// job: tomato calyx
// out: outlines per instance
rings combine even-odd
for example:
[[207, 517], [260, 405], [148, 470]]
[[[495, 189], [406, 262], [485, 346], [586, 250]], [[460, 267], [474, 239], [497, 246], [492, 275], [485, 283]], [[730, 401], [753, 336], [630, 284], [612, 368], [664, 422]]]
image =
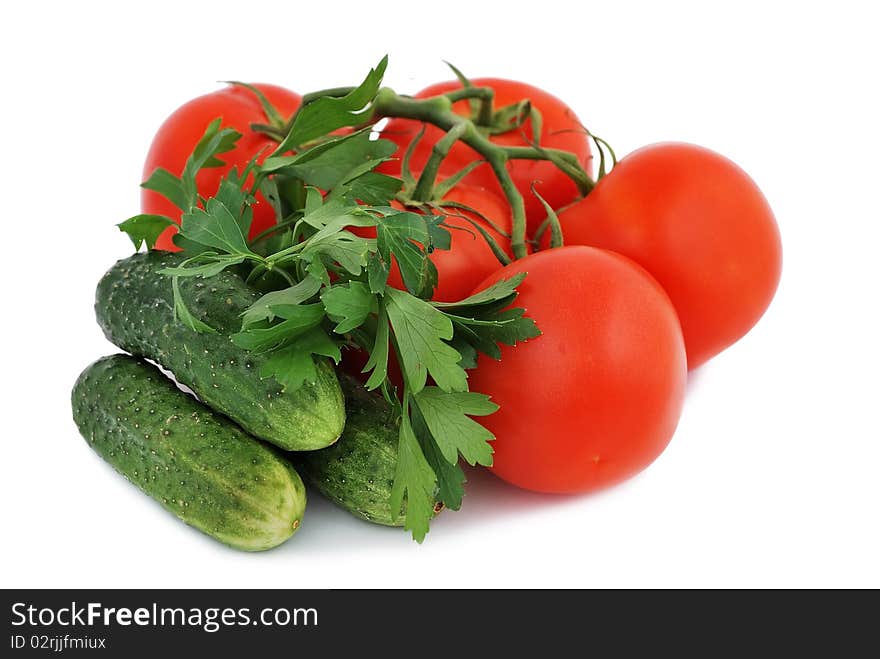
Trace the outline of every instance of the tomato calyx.
[[446, 98], [453, 102], [467, 99], [470, 107], [470, 118], [477, 128], [487, 128], [492, 124], [494, 117], [493, 109], [495, 97], [494, 89], [487, 87], [475, 87], [469, 78], [459, 69], [448, 61], [444, 61], [461, 84], [462, 88], [445, 94]]
[[[549, 247], [553, 248], [563, 246], [563, 233], [557, 212], [561, 212], [580, 202], [582, 198], [575, 200], [569, 204], [555, 210], [540, 196], [532, 184], [532, 192], [539, 200], [547, 212], [547, 218], [542, 222], [534, 233], [531, 243], [535, 249], [540, 249], [544, 234], [549, 230], [551, 234]], [[599, 155], [599, 165], [595, 182], [597, 183], [611, 172], [618, 162], [614, 149], [607, 141], [585, 129], [586, 133], [595, 144]]]
[[551, 232], [550, 247], [553, 248], [562, 247], [564, 243], [563, 233], [559, 219], [556, 212], [548, 202], [538, 193], [534, 184], [532, 184], [531, 191], [543, 206], [547, 214], [547, 218], [538, 229], [532, 242], [533, 247], [537, 247], [543, 234], [548, 228]]
[[[603, 178], [618, 164], [618, 160], [614, 150], [610, 144], [602, 138], [595, 135], [588, 131], [588, 134], [596, 146], [599, 154], [599, 167], [596, 178], [596, 183]], [[608, 164], [607, 159], [610, 159], [610, 167]]]
[[540, 115], [527, 98], [494, 110], [495, 92], [490, 86], [474, 86], [471, 80], [456, 67], [449, 62], [445, 62], [462, 85], [461, 89], [453, 90], [443, 95], [452, 102], [468, 100], [470, 107], [470, 119], [478, 130], [486, 136], [503, 134], [519, 128], [530, 118], [532, 118], [534, 141], [538, 143], [541, 131]]
[[285, 137], [288, 120], [283, 117], [281, 113], [259, 88], [251, 84], [240, 81], [231, 80], [224, 83], [234, 86], [240, 87], [254, 95], [259, 103], [267, 121], [265, 124], [255, 122], [250, 124], [249, 128], [255, 132], [264, 134], [279, 142]]
[[281, 115], [278, 109], [274, 106], [260, 89], [251, 84], [239, 81], [226, 81], [226, 84], [241, 87], [250, 92], [256, 97], [270, 125], [276, 128], [282, 128], [286, 125], [286, 121]]

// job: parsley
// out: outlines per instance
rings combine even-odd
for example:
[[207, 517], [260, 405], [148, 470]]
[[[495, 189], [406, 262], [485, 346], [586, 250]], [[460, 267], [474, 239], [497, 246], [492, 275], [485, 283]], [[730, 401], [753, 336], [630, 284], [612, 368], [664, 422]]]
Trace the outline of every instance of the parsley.
[[489, 443], [493, 438], [490, 432], [470, 417], [488, 415], [497, 410], [498, 406], [490, 401], [488, 396], [473, 392], [446, 392], [436, 387], [427, 387], [413, 397], [426, 425], [442, 455], [451, 465], [457, 462], [459, 453], [472, 466], [476, 464], [487, 466], [492, 464], [492, 449]]
[[313, 297], [321, 289], [321, 281], [311, 277], [306, 277], [296, 284], [288, 288], [267, 293], [261, 297], [243, 313], [243, 328], [255, 325], [261, 321], [271, 321], [275, 319], [277, 314], [283, 315], [288, 308], [298, 305]]
[[120, 229], [128, 235], [134, 245], [136, 252], [145, 243], [148, 249], [152, 249], [161, 233], [169, 226], [174, 226], [174, 222], [165, 216], [150, 214], [142, 214], [130, 218], [117, 225]]
[[405, 407], [401, 420], [398, 450], [398, 460], [391, 495], [391, 510], [398, 510], [406, 497], [407, 508], [404, 528], [411, 531], [413, 537], [420, 543], [428, 532], [429, 523], [434, 511], [434, 493], [436, 489], [437, 478], [433, 469], [426, 459], [412, 428], [408, 411]]
[[329, 287], [321, 296], [328, 318], [338, 323], [334, 329], [337, 334], [345, 334], [363, 325], [371, 314], [376, 312], [378, 305], [375, 297], [370, 291], [368, 286], [361, 282], [354, 281], [344, 285]]
[[[458, 461], [491, 466], [493, 435], [476, 420], [498, 409], [485, 395], [468, 391], [467, 372], [480, 353], [500, 358], [499, 344], [511, 345], [539, 335], [534, 323], [513, 306], [521, 274], [453, 304], [429, 301], [437, 282], [437, 271], [429, 257], [433, 250], [450, 248], [451, 237], [440, 216], [401, 211], [390, 204], [403, 182], [374, 170], [393, 153], [394, 144], [372, 138], [365, 128], [343, 136], [330, 135], [339, 128], [361, 125], [379, 91], [385, 60], [357, 87], [339, 96], [310, 97], [291, 121], [286, 138], [262, 165], [252, 162], [240, 172], [233, 169], [222, 181], [215, 196], [205, 199], [198, 196], [194, 177], [201, 168], [217, 166], [240, 136], [213, 121], [188, 160], [180, 178], [158, 169], [143, 186], [165, 195], [183, 211], [180, 229], [174, 240], [186, 258], [178, 267], [166, 269], [174, 296], [175, 318], [196, 332], [213, 332], [210, 318], [196, 318], [179, 298], [180, 277], [210, 278], [231, 267], [239, 268], [263, 293], [242, 315], [240, 328], [231, 340], [243, 349], [268, 355], [260, 375], [276, 379], [288, 391], [316, 379], [316, 358], [340, 362], [342, 349], [357, 347], [369, 353], [364, 371], [370, 374], [366, 386], [390, 399], [399, 415], [398, 453], [391, 508], [406, 507], [405, 526], [418, 542], [424, 540], [437, 501], [458, 510], [463, 498], [465, 477]], [[138, 249], [144, 243], [149, 248], [172, 221], [161, 216], [140, 215], [119, 224]], [[254, 196], [259, 189], [276, 209], [278, 224], [252, 240], [248, 240]], [[403, 388], [396, 392], [388, 377], [388, 363], [395, 357], [403, 372]], [[391, 288], [386, 281], [393, 261], [400, 269], [406, 290]], [[350, 231], [354, 226], [376, 231], [373, 238]]]
[[379, 91], [387, 64], [387, 56], [381, 60], [378, 66], [370, 71], [361, 85], [341, 97], [325, 96], [303, 105], [295, 116], [288, 134], [276, 150], [276, 154], [295, 149], [312, 140], [327, 135], [340, 128], [359, 125], [366, 117], [364, 112]]
[[429, 303], [406, 292], [388, 288], [384, 300], [385, 307], [396, 339], [397, 351], [406, 381], [412, 393], [416, 394], [424, 388], [428, 373], [432, 376], [442, 390], [448, 392], [467, 390], [467, 376], [459, 364], [461, 355], [446, 342], [453, 337], [453, 324], [445, 314]]
[[261, 375], [265, 377], [273, 377], [287, 390], [295, 390], [304, 383], [316, 381], [317, 372], [312, 355], [319, 355], [331, 358], [337, 363], [342, 359], [339, 346], [319, 328], [315, 327], [301, 334], [295, 339], [289, 342], [283, 347], [272, 352], [261, 371]]
[[156, 169], [142, 187], [157, 192], [165, 197], [184, 212], [197, 205], [199, 200], [196, 183], [196, 175], [202, 168], [219, 167], [225, 163], [217, 156], [233, 149], [242, 135], [233, 129], [220, 129], [221, 119], [217, 118], [208, 127], [185, 164], [182, 174], [179, 178], [161, 167]]

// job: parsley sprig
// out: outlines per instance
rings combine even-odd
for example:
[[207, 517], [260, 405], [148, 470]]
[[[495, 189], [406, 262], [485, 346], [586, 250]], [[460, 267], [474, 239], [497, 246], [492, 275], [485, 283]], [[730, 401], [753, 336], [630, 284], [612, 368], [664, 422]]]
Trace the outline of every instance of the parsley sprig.
[[[228, 268], [238, 268], [263, 294], [242, 316], [242, 324], [231, 340], [243, 349], [268, 355], [261, 376], [274, 378], [288, 391], [316, 379], [315, 360], [329, 358], [339, 364], [343, 348], [367, 351], [367, 388], [381, 393], [395, 407], [399, 421], [398, 461], [392, 492], [392, 508], [406, 507], [405, 526], [420, 543], [427, 533], [437, 499], [453, 510], [461, 506], [465, 477], [459, 463], [491, 465], [493, 435], [476, 420], [498, 409], [488, 396], [468, 390], [466, 369], [474, 366], [479, 353], [500, 359], [499, 343], [510, 345], [539, 335], [538, 328], [513, 305], [523, 274], [503, 281], [471, 297], [451, 304], [430, 301], [438, 273], [429, 256], [434, 249], [449, 249], [451, 237], [441, 215], [424, 215], [395, 208], [390, 204], [403, 182], [374, 170], [394, 152], [394, 145], [359, 127], [364, 121], [363, 110], [376, 97], [385, 65], [384, 60], [360, 86], [339, 97], [316, 99], [299, 110], [277, 150], [260, 165], [253, 161], [242, 171], [231, 170], [213, 198], [200, 198], [194, 181], [198, 170], [223, 163], [219, 156], [233, 148], [240, 135], [215, 121], [208, 128], [179, 177], [160, 168], [143, 185], [164, 195], [182, 210], [182, 222], [173, 240], [186, 257], [177, 268], [167, 268], [177, 320], [197, 332], [214, 332], [210, 318], [197, 318], [186, 306], [178, 292], [179, 278], [209, 278]], [[154, 215], [139, 215], [120, 224], [138, 249], [144, 243], [150, 248], [172, 219]], [[248, 239], [255, 196], [259, 190], [276, 209], [278, 224], [252, 240]], [[387, 375], [392, 357], [400, 364], [404, 385], [397, 391]], [[387, 282], [392, 262], [399, 267], [406, 290], [391, 288]], [[352, 233], [352, 227], [375, 227], [375, 238]], [[343, 136], [332, 134], [345, 126], [355, 129]]]

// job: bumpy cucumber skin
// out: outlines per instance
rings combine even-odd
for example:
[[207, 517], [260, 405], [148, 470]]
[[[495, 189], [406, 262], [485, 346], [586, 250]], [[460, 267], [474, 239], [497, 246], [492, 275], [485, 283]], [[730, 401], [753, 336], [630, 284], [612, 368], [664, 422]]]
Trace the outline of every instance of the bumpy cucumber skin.
[[293, 392], [287, 392], [272, 378], [260, 377], [265, 358], [240, 349], [231, 342], [230, 335], [241, 328], [241, 313], [259, 297], [234, 273], [225, 272], [206, 280], [199, 278], [181, 278], [180, 284], [181, 295], [192, 314], [216, 328], [217, 334], [197, 333], [174, 319], [171, 279], [158, 273], [163, 268], [179, 265], [183, 258], [176, 254], [150, 251], [118, 261], [102, 278], [97, 288], [95, 309], [98, 321], [108, 339], [123, 350], [154, 361], [173, 373], [177, 380], [191, 389], [209, 407], [230, 417], [249, 433], [287, 450], [305, 451], [323, 448], [333, 443], [341, 434], [345, 421], [343, 396], [331, 363], [322, 357], [317, 363], [318, 377], [314, 383], [307, 383]]
[[[388, 526], [403, 526], [406, 512], [405, 501], [400, 510], [392, 511], [390, 504], [391, 491], [397, 463], [398, 430], [391, 407], [379, 396], [367, 392], [360, 383], [348, 375], [340, 374], [339, 379], [345, 394], [347, 422], [340, 440], [332, 446], [319, 451], [297, 454], [292, 459], [305, 480], [323, 495], [341, 507], [364, 520]], [[434, 507], [437, 512], [443, 507], [439, 503]]]
[[271, 549], [288, 539], [300, 526], [306, 503], [304, 484], [292, 466], [272, 449], [253, 438], [179, 389], [154, 366], [124, 354], [98, 359], [81, 374], [72, 391], [73, 417], [81, 433], [94, 450], [130, 481], [186, 523], [239, 550], [256, 551]]

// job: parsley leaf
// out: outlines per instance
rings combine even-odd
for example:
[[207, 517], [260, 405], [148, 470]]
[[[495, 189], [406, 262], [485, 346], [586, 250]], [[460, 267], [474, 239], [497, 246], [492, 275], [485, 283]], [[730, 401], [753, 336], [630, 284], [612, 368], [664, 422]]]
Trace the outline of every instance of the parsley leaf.
[[301, 304], [309, 299], [320, 290], [321, 282], [312, 277], [306, 277], [295, 285], [285, 289], [269, 292], [262, 296], [247, 309], [242, 315], [244, 329], [263, 321], [273, 321], [277, 314], [284, 314], [291, 307]]
[[295, 213], [302, 208], [305, 202], [305, 185], [299, 179], [279, 174], [274, 176], [261, 176], [259, 182], [259, 189], [275, 211], [277, 217], [285, 218]]
[[250, 326], [240, 332], [233, 335], [232, 340], [234, 344], [249, 351], [264, 352], [290, 344], [292, 340], [319, 324], [324, 319], [324, 309], [322, 304], [315, 303], [290, 306], [283, 309], [276, 307], [272, 310], [284, 321], [273, 325], [269, 325], [262, 323]]
[[178, 208], [182, 210], [187, 210], [191, 205], [190, 200], [184, 190], [180, 178], [163, 168], [159, 167], [154, 170], [145, 182], [141, 183], [141, 187], [158, 193], [170, 201]]
[[152, 249], [157, 239], [166, 228], [175, 224], [171, 219], [163, 215], [147, 214], [141, 214], [132, 217], [117, 225], [121, 231], [127, 234], [134, 245], [136, 252], [140, 249], [141, 245], [146, 244], [147, 249]]
[[393, 254], [398, 265], [404, 284], [411, 293], [420, 297], [430, 297], [437, 282], [437, 271], [426, 252], [432, 248], [431, 236], [425, 216], [408, 212], [397, 212], [386, 216], [377, 223], [377, 247], [380, 255], [386, 263], [390, 263]]
[[422, 391], [415, 395], [413, 399], [438, 447], [445, 460], [451, 464], [457, 463], [459, 452], [470, 465], [480, 464], [486, 466], [491, 466], [493, 450], [489, 442], [495, 438], [487, 429], [469, 417], [491, 415], [499, 406], [490, 401], [488, 396], [473, 392], [446, 392], [436, 387], [425, 387]]
[[251, 205], [255, 199], [244, 188], [244, 181], [247, 176], [247, 168], [240, 176], [234, 167], [220, 183], [215, 197], [217, 201], [225, 207], [235, 219], [243, 235], [248, 236], [250, 229], [253, 212]]
[[380, 303], [378, 309], [377, 323], [374, 343], [367, 362], [364, 367], [363, 372], [373, 371], [367, 381], [366, 386], [367, 390], [373, 390], [379, 387], [385, 381], [387, 376], [389, 349], [389, 332], [388, 317], [385, 305]]
[[432, 302], [433, 306], [444, 312], [454, 325], [454, 336], [451, 342], [462, 355], [462, 367], [475, 368], [477, 353], [483, 353], [495, 359], [501, 359], [499, 344], [514, 346], [519, 342], [540, 336], [540, 332], [533, 320], [524, 316], [525, 309], [511, 307], [517, 296], [516, 287], [524, 280], [525, 272], [505, 280], [502, 280], [464, 300], [449, 303]]
[[305, 383], [313, 383], [317, 377], [317, 371], [313, 355], [319, 355], [332, 358], [337, 364], [341, 358], [339, 346], [318, 326], [301, 335], [283, 347], [272, 352], [262, 367], [260, 374], [265, 377], [273, 377], [288, 391], [296, 390]]
[[418, 407], [412, 406], [412, 425], [426, 459], [436, 475], [438, 488], [437, 498], [448, 508], [454, 510], [460, 510], [464, 493], [465, 474], [457, 462], [451, 464], [445, 459], [429, 431], [422, 416], [419, 412]]
[[513, 346], [519, 342], [540, 336], [541, 333], [531, 318], [523, 317], [524, 310], [520, 308], [514, 308], [486, 314], [481, 317], [468, 318], [448, 315], [454, 325], [455, 336], [453, 342], [458, 346], [463, 342], [470, 345], [475, 351], [483, 353], [497, 360], [501, 358], [501, 354], [498, 344], [503, 344]]
[[230, 128], [221, 129], [221, 117], [211, 122], [186, 162], [180, 178], [163, 168], [157, 168], [141, 186], [161, 194], [183, 211], [187, 211], [198, 204], [199, 199], [195, 175], [203, 168], [219, 167], [225, 163], [216, 156], [234, 149], [241, 134]]
[[425, 539], [434, 510], [434, 495], [437, 484], [435, 473], [426, 459], [411, 426], [409, 415], [404, 413], [401, 419], [399, 435], [397, 463], [390, 501], [391, 510], [399, 510], [406, 496], [406, 512], [404, 528], [412, 533], [414, 539], [420, 543]]
[[376, 299], [367, 286], [360, 282], [353, 281], [347, 284], [333, 286], [325, 290], [321, 296], [328, 318], [338, 323], [334, 329], [337, 334], [345, 334], [363, 325], [367, 317], [377, 309]]
[[204, 278], [215, 276], [224, 270], [228, 267], [242, 263], [246, 258], [242, 255], [223, 255], [203, 253], [191, 259], [206, 261], [200, 265], [191, 266], [187, 264], [192, 260], [185, 261], [178, 266], [161, 269], [159, 273], [176, 277], [189, 277], [198, 276]]
[[442, 308], [476, 307], [507, 300], [511, 296], [516, 296], [516, 288], [526, 278], [526, 273], [518, 273], [512, 277], [501, 280], [481, 291], [469, 297], [459, 301], [453, 302], [433, 302], [434, 306]]
[[473, 344], [461, 337], [460, 333], [456, 333], [453, 338], [449, 343], [453, 347], [460, 353], [461, 357], [459, 364], [462, 368], [467, 369], [476, 368], [478, 353]]
[[396, 151], [396, 145], [387, 139], [371, 140], [369, 131], [359, 131], [350, 135], [334, 139], [299, 154], [286, 156], [272, 156], [263, 163], [260, 171], [279, 173], [300, 179], [306, 184], [325, 190], [332, 190], [341, 184], [354, 180], [371, 171]]
[[371, 242], [346, 231], [339, 231], [335, 234], [310, 241], [309, 249], [303, 251], [302, 259], [314, 262], [314, 258], [318, 256], [324, 256], [341, 266], [353, 275], [359, 275], [366, 266], [369, 254], [372, 246]]
[[309, 141], [328, 134], [340, 128], [357, 125], [370, 117], [364, 111], [374, 98], [380, 87], [387, 64], [387, 56], [382, 59], [377, 67], [369, 72], [361, 85], [342, 97], [323, 96], [301, 107], [288, 134], [274, 153], [282, 153], [292, 150]]
[[217, 249], [225, 253], [234, 254], [252, 255], [244, 235], [236, 217], [224, 203], [215, 197], [208, 199], [204, 210], [198, 207], [194, 207], [183, 214], [180, 233], [187, 239], [205, 246]]
[[381, 255], [375, 252], [369, 255], [367, 263], [367, 270], [369, 287], [371, 292], [375, 294], [384, 292], [386, 288], [387, 282], [390, 272], [390, 263], [381, 257]]
[[440, 249], [447, 250], [451, 249], [451, 241], [452, 237], [450, 231], [442, 224], [445, 217], [442, 215], [427, 214], [419, 216], [423, 218], [429, 238], [428, 251], [432, 251], [435, 249]]
[[221, 167], [226, 163], [216, 156], [228, 152], [234, 149], [238, 140], [242, 137], [241, 133], [229, 128], [221, 129], [222, 119], [218, 117], [209, 124], [200, 140], [187, 160], [180, 178], [182, 189], [191, 207], [198, 201], [198, 194], [196, 182], [196, 174], [203, 168]]
[[312, 210], [307, 209], [302, 218], [302, 222], [318, 230], [310, 238], [310, 245], [321, 241], [338, 233], [347, 227], [354, 226], [360, 227], [375, 226], [377, 222], [377, 218], [362, 207], [343, 200], [334, 199], [326, 201]]
[[179, 287], [179, 282], [177, 277], [172, 277], [173, 302], [175, 319], [196, 332], [201, 333], [217, 333], [214, 328], [197, 318], [189, 311], [182, 298]]
[[394, 177], [374, 171], [370, 171], [334, 188], [332, 194], [362, 201], [363, 203], [376, 205], [387, 204], [395, 197], [402, 187], [402, 181]]
[[453, 338], [453, 328], [451, 320], [429, 303], [403, 291], [387, 288], [385, 298], [385, 306], [395, 337], [402, 369], [413, 394], [418, 394], [424, 387], [429, 373], [438, 385], [443, 391], [467, 391], [467, 376], [459, 364], [461, 355], [444, 341]]

